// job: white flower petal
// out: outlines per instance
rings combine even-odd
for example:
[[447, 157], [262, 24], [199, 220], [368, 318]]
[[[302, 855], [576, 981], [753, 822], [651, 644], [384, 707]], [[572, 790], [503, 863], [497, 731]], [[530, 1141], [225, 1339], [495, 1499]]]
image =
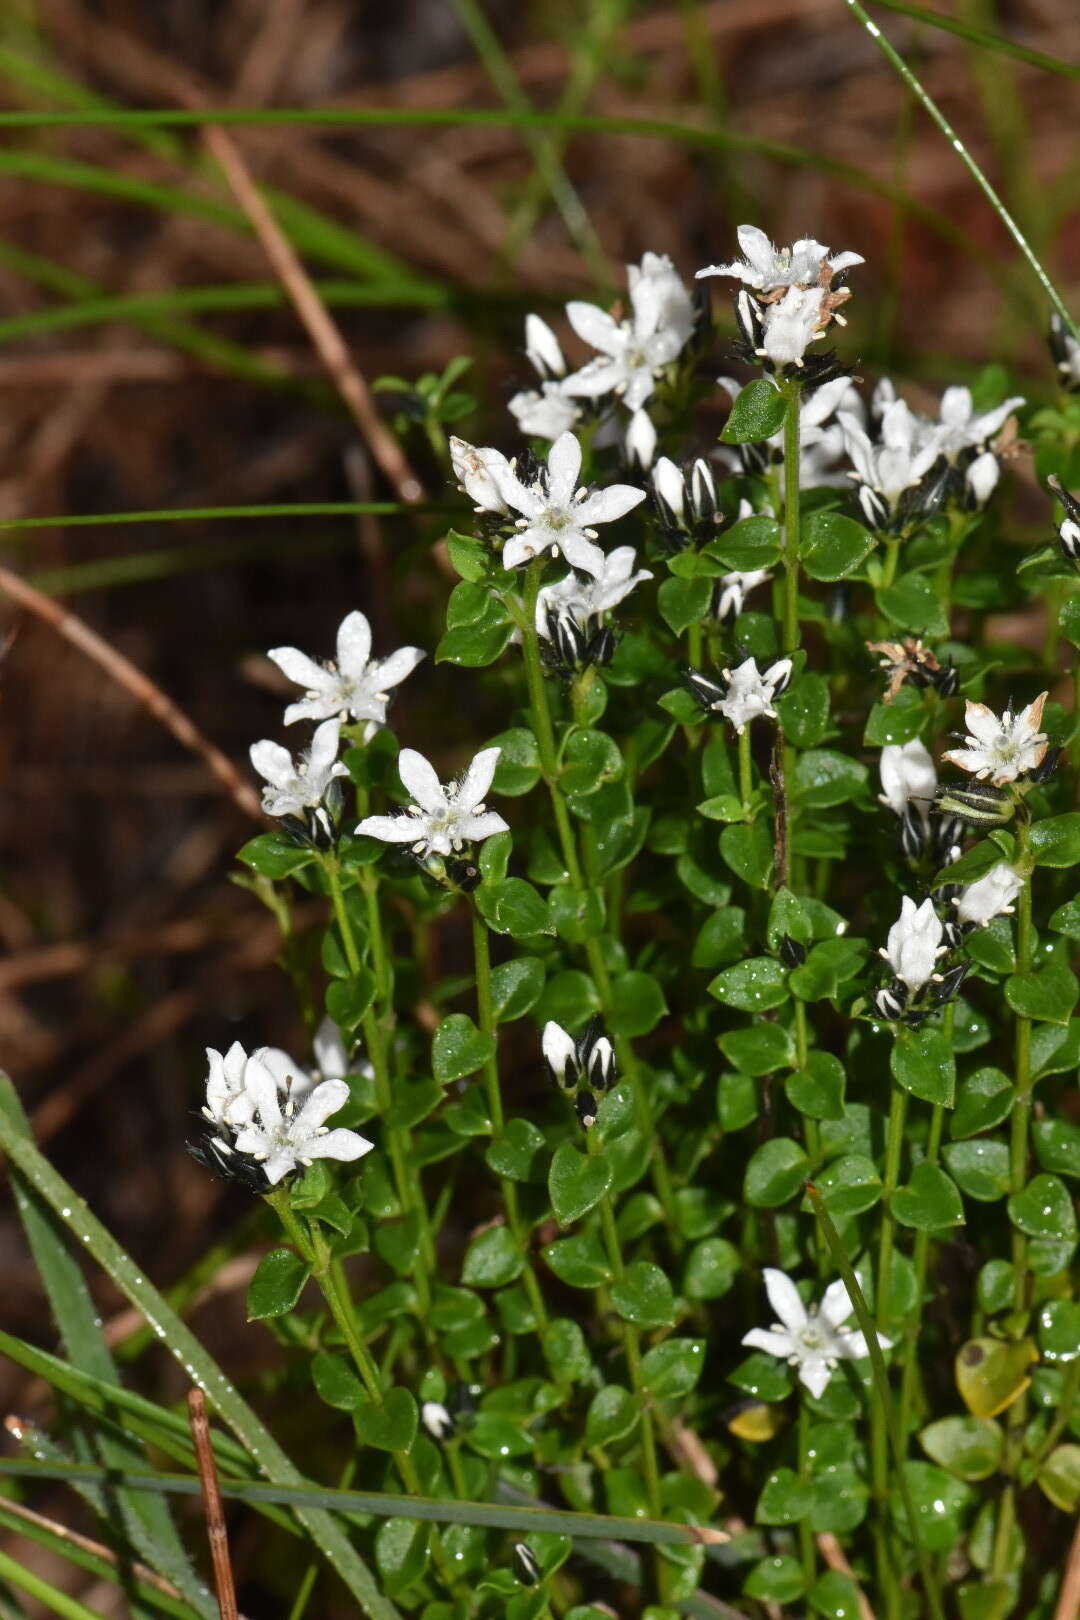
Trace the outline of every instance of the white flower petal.
[[565, 507], [570, 504], [576, 489], [581, 469], [581, 448], [577, 438], [568, 431], [559, 436], [553, 444], [548, 457], [548, 487], [551, 506]]
[[794, 1283], [785, 1273], [775, 1268], [763, 1268], [763, 1279], [769, 1301], [779, 1320], [790, 1333], [796, 1334], [807, 1324], [807, 1313]]
[[400, 780], [416, 804], [423, 810], [433, 814], [442, 813], [446, 809], [447, 799], [434, 767], [416, 750], [405, 748], [399, 754], [397, 765]]
[[336, 640], [337, 661], [340, 671], [352, 680], [358, 680], [364, 675], [370, 658], [372, 641], [370, 624], [365, 615], [358, 610], [352, 610], [342, 621], [339, 627]]
[[321, 665], [295, 647], [286, 646], [270, 649], [267, 654], [268, 658], [278, 666], [289, 679], [308, 690], [320, 691], [334, 684], [334, 676]]

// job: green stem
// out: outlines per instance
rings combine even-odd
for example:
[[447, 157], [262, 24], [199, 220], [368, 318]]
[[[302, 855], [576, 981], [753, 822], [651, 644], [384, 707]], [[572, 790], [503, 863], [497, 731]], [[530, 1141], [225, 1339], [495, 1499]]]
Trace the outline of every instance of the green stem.
[[[313, 1278], [320, 1290], [373, 1406], [383, 1408], [384, 1398], [379, 1371], [358, 1330], [355, 1312], [340, 1265], [335, 1263], [323, 1232], [317, 1222], [309, 1223], [307, 1232], [290, 1206], [288, 1188], [278, 1188], [266, 1196], [299, 1254], [311, 1265]], [[409, 1452], [394, 1450], [391, 1455], [405, 1490], [415, 1497], [423, 1494], [420, 1479]], [[438, 1532], [431, 1532], [432, 1557], [447, 1589], [454, 1590], [456, 1578]]]
[[[471, 912], [478, 1023], [478, 1028], [492, 1040], [492, 1055], [484, 1061], [482, 1072], [494, 1136], [500, 1135], [505, 1127], [495, 1043], [497, 1037], [492, 998], [490, 953], [487, 926], [474, 905]], [[536, 1275], [528, 1254], [529, 1236], [522, 1219], [516, 1183], [501, 1175], [499, 1181], [508, 1224], [518, 1250], [524, 1261], [522, 1280], [540, 1333], [548, 1326], [547, 1310]]]
[[747, 723], [738, 734], [738, 759], [740, 799], [744, 812], [748, 810], [752, 792], [751, 730]]
[[[915, 1306], [905, 1331], [904, 1355], [899, 1402], [898, 1424], [901, 1435], [906, 1441], [918, 1372], [918, 1345], [924, 1308], [930, 1241], [930, 1234], [925, 1228], [916, 1233], [913, 1252], [915, 1288]], [[933, 1107], [924, 1163], [937, 1165], [944, 1122], [944, 1104], [937, 1104]], [[945, 1009], [943, 1033], [950, 1046], [955, 1005], [952, 1001]]]
[[[564, 864], [571, 885], [584, 905], [585, 884], [575, 833], [559, 783], [560, 768], [535, 627], [536, 605], [545, 560], [539, 557], [527, 568], [523, 608], [522, 643], [530, 710], [541, 766], [541, 772], [549, 793]], [[620, 1071], [630, 1086], [638, 1128], [651, 1146], [651, 1175], [670, 1231], [675, 1236], [674, 1193], [661, 1139], [655, 1128], [633, 1048], [627, 1037], [611, 1031]], [[610, 978], [599, 939], [594, 936], [585, 941], [586, 958], [605, 1022], [611, 1027], [614, 1002]]]
[[[637, 1327], [629, 1322], [622, 1321], [622, 1337], [631, 1387], [641, 1404], [641, 1440], [643, 1471], [650, 1514], [654, 1519], [662, 1516], [662, 1497], [653, 1417], [648, 1396], [642, 1382], [640, 1336]], [[613, 1276], [616, 1282], [623, 1280], [625, 1269], [610, 1194], [605, 1193], [599, 1205], [603, 1241]], [[666, 1588], [667, 1567], [658, 1551], [656, 1566], [657, 1585], [662, 1598]], [[587, 1134], [587, 1146], [590, 1153], [598, 1152], [599, 1144], [594, 1131]]]
[[897, 537], [886, 536], [884, 541], [885, 547], [885, 557], [882, 575], [882, 587], [890, 586], [894, 582], [898, 567], [901, 545], [901, 540]]
[[905, 1467], [905, 1448], [890, 1405], [887, 1370], [875, 1325], [851, 1263], [817, 1188], [808, 1182], [807, 1194], [824, 1234], [830, 1252], [844, 1282], [860, 1329], [866, 1341], [873, 1376], [872, 1400], [881, 1410], [893, 1457], [895, 1483], [899, 1494], [925, 1595], [930, 1620], [945, 1620], [940, 1591], [932, 1573], [911, 1494]]
[[[888, 1549], [892, 1541], [889, 1481], [889, 1436], [888, 1425], [891, 1403], [888, 1375], [883, 1363], [883, 1379], [879, 1397], [871, 1404], [870, 1441], [872, 1490], [877, 1518], [876, 1537], [880, 1580], [884, 1581], [887, 1620], [898, 1614], [899, 1595], [893, 1575], [895, 1561]], [[893, 1082], [891, 1093], [882, 1188], [882, 1211], [876, 1284], [876, 1324], [879, 1329], [887, 1321], [892, 1258], [896, 1229], [890, 1201], [899, 1181], [907, 1108], [907, 1093]]]
[[784, 586], [783, 651], [790, 654], [799, 648], [800, 641], [798, 610], [800, 521], [800, 434], [801, 430], [800, 387], [797, 382], [788, 382], [784, 390], [787, 406], [784, 422], [784, 548], [783, 552]]
[[[809, 1590], [814, 1583], [817, 1571], [815, 1538], [809, 1520], [805, 1518], [799, 1521], [799, 1544], [805, 1589]], [[805, 1482], [810, 1479], [810, 1451], [809, 1436], [810, 1414], [805, 1401], [800, 1398], [798, 1421], [798, 1452], [799, 1478]]]
[[[411, 1143], [407, 1132], [392, 1123], [393, 1095], [388, 1056], [387, 1027], [391, 1013], [386, 1011], [381, 1021], [372, 1005], [364, 1014], [361, 1024], [369, 1057], [375, 1076], [376, 1094], [397, 1196], [403, 1211], [417, 1217], [420, 1261], [414, 1276], [422, 1322], [426, 1325], [431, 1303], [430, 1278], [437, 1261], [425, 1201], [409, 1169]], [[362, 970], [362, 962], [342, 890], [337, 857], [329, 853], [321, 859], [345, 956], [351, 975], [358, 976]], [[369, 919], [374, 899], [374, 927], [369, 937], [377, 996], [380, 984], [389, 986], [389, 971], [378, 910], [377, 897], [367, 898]]]

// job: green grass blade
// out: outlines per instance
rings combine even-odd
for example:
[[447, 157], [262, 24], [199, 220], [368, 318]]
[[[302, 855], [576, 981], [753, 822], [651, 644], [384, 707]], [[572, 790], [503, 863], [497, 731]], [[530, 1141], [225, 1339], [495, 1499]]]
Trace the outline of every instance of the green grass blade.
[[[576, 1540], [628, 1541], [653, 1545], [698, 1545], [717, 1534], [681, 1523], [595, 1514], [552, 1508], [438, 1499], [392, 1493], [333, 1489], [298, 1480], [289, 1484], [254, 1481], [221, 1480], [221, 1491], [226, 1498], [252, 1504], [260, 1502], [385, 1518], [401, 1517], [424, 1522], [467, 1525], [486, 1529], [564, 1535]], [[28, 1462], [17, 1459], [1, 1459], [0, 1473], [22, 1478], [60, 1479], [70, 1482], [95, 1482], [108, 1476], [104, 1470], [90, 1465]], [[201, 1483], [196, 1475], [124, 1473], [115, 1476], [127, 1489], [198, 1496]]]
[[448, 505], [405, 506], [394, 502], [351, 503], [347, 502], [328, 503], [324, 502], [195, 508], [172, 508], [98, 514], [63, 514], [45, 517], [0, 520], [0, 532], [30, 531], [51, 528], [100, 527], [183, 522], [228, 521], [276, 518], [315, 517], [354, 517], [358, 515], [395, 516], [406, 512], [410, 514], [459, 510]]
[[1072, 80], [1080, 80], [1080, 65], [1050, 55], [944, 14], [928, 10], [904, 0], [873, 0], [874, 4], [928, 26], [944, 31], [990, 51], [1007, 56], [1043, 71]]
[[100, 1616], [76, 1599], [48, 1582], [27, 1567], [0, 1550], [0, 1581], [5, 1582], [35, 1599], [49, 1613], [57, 1615], [63, 1620], [100, 1620]]
[[901, 188], [859, 166], [807, 148], [703, 125], [684, 124], [674, 120], [617, 115], [551, 113], [542, 111], [517, 112], [489, 109], [426, 109], [396, 108], [330, 109], [139, 109], [105, 113], [95, 110], [68, 112], [0, 112], [0, 129], [106, 127], [119, 131], [152, 128], [195, 127], [211, 121], [224, 127], [265, 126], [320, 128], [370, 127], [563, 129], [578, 133], [615, 134], [680, 143], [725, 152], [751, 154], [825, 175], [892, 202], [906, 204], [912, 216], [924, 221], [939, 237], [959, 247], [1008, 290], [1005, 279], [992, 263], [984, 264], [984, 249], [945, 214], [907, 197]]
[[[0, 1147], [136, 1309], [141, 1312], [190, 1379], [202, 1389], [211, 1408], [219, 1414], [270, 1480], [281, 1486], [292, 1486], [303, 1479], [282, 1449], [209, 1354], [79, 1196], [32, 1143], [13, 1129], [5, 1112], [0, 1112]], [[306, 1501], [296, 1506], [296, 1515], [310, 1535], [314, 1545], [323, 1553], [372, 1620], [401, 1620], [396, 1606], [383, 1596], [371, 1572], [331, 1513]], [[5, 1077], [0, 1086], [11, 1086]]]
[[[71, 1252], [60, 1221], [17, 1171], [12, 1177], [16, 1205], [61, 1338], [72, 1365], [107, 1386], [119, 1387], [119, 1378], [101, 1330], [99, 1318], [82, 1273]], [[166, 1503], [119, 1491], [111, 1498], [135, 1552], [180, 1591], [190, 1606], [207, 1620], [213, 1620], [216, 1609], [212, 1596], [191, 1565]], [[126, 1436], [93, 1435], [93, 1451], [107, 1467], [137, 1468], [145, 1464], [144, 1452]], [[29, 1125], [13, 1089], [0, 1089], [0, 1105], [12, 1128], [29, 1140]]]
[[[128, 321], [140, 326], [150, 319], [169, 316], [180, 311], [192, 313], [224, 313], [289, 307], [288, 295], [277, 282], [260, 282], [177, 288], [166, 293], [86, 297], [75, 303], [43, 309], [0, 321], [0, 345], [111, 322]], [[320, 299], [330, 307], [380, 308], [389, 306], [447, 309], [455, 302], [452, 289], [418, 283], [369, 281], [364, 283], [325, 281], [315, 283]]]
[[195, 1611], [180, 1599], [169, 1594], [137, 1573], [121, 1572], [115, 1564], [44, 1525], [27, 1520], [0, 1501], [0, 1526], [10, 1533], [27, 1539], [57, 1558], [65, 1560], [98, 1579], [121, 1585], [146, 1609], [173, 1616], [180, 1620], [190, 1620]]
[[1059, 292], [1019, 226], [990, 182], [953, 127], [907, 64], [868, 15], [859, 0], [844, 0], [856, 19], [873, 39], [882, 53], [952, 147], [1015, 242], [1050, 302], [1061, 316], [1070, 332], [1080, 341], [1080, 333]]

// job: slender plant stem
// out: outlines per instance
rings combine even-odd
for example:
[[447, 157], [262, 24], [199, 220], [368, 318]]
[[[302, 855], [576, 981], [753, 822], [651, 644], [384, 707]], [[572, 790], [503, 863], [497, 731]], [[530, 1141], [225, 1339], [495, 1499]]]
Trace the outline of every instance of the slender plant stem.
[[[930, 1241], [930, 1234], [925, 1228], [916, 1233], [913, 1252], [915, 1288], [915, 1306], [905, 1331], [904, 1356], [900, 1389], [898, 1426], [902, 1437], [906, 1440], [918, 1371], [918, 1346], [924, 1309]], [[938, 1103], [933, 1107], [924, 1163], [937, 1165], [944, 1120], [944, 1105]], [[953, 1001], [945, 1009], [945, 1034], [950, 1043], [955, 1005]]]
[[[362, 1027], [375, 1078], [376, 1092], [397, 1196], [403, 1210], [417, 1218], [421, 1264], [417, 1266], [414, 1276], [422, 1321], [426, 1324], [430, 1307], [430, 1275], [435, 1265], [435, 1252], [424, 1200], [409, 1169], [409, 1143], [407, 1133], [393, 1123], [393, 1100], [385, 1026], [370, 1006], [363, 1016]], [[356, 977], [362, 972], [363, 966], [341, 885], [339, 865], [335, 856], [327, 854], [322, 860], [334, 913], [350, 973]], [[383, 949], [376, 898], [375, 909], [377, 948], [369, 935], [377, 994], [381, 975], [386, 982], [388, 966], [384, 958], [375, 953]]]
[[1080, 341], [1080, 333], [1060, 294], [1018, 225], [993, 187], [952, 126], [907, 64], [868, 15], [858, 0], [845, 1], [861, 25], [874, 40], [885, 57], [952, 147], [985, 196], [1028, 263], [1044, 293], [1061, 316], [1071, 334]]
[[[884, 1377], [879, 1399], [871, 1404], [870, 1444], [872, 1489], [878, 1522], [876, 1540], [879, 1570], [886, 1600], [886, 1614], [890, 1620], [898, 1613], [899, 1595], [893, 1575], [896, 1560], [888, 1550], [892, 1541], [890, 1512], [888, 1415], [892, 1404], [887, 1371], [883, 1365]], [[892, 1257], [897, 1225], [891, 1211], [891, 1198], [898, 1185], [906, 1121], [908, 1094], [893, 1081], [886, 1139], [885, 1162], [882, 1189], [882, 1209], [876, 1284], [876, 1324], [879, 1330], [887, 1319]]]
[[[492, 1054], [484, 1062], [482, 1072], [494, 1137], [502, 1133], [505, 1124], [499, 1077], [496, 1044], [497, 1035], [492, 999], [490, 954], [487, 925], [473, 905], [471, 914], [478, 1022], [478, 1028], [492, 1040]], [[522, 1280], [540, 1333], [548, 1326], [548, 1315], [542, 1292], [528, 1253], [529, 1235], [521, 1215], [516, 1183], [500, 1174], [499, 1182], [508, 1224], [517, 1248], [523, 1259]]]
[[784, 580], [783, 651], [790, 654], [798, 649], [800, 641], [798, 610], [800, 522], [800, 478], [801, 388], [797, 382], [789, 383], [784, 388], [787, 407], [784, 422], [784, 491], [783, 508], [784, 530], [783, 554]]
[[850, 1260], [817, 1188], [808, 1183], [807, 1193], [835, 1263], [845, 1284], [859, 1327], [866, 1341], [873, 1375], [872, 1399], [883, 1409], [885, 1424], [893, 1456], [894, 1474], [931, 1620], [945, 1620], [939, 1586], [933, 1575], [911, 1494], [905, 1466], [905, 1448], [897, 1427], [889, 1399], [887, 1370], [875, 1325]]
[[[815, 1581], [817, 1568], [815, 1539], [808, 1519], [799, 1520], [799, 1546], [805, 1587], [808, 1591]], [[798, 1422], [798, 1453], [799, 1475], [801, 1480], [808, 1481], [810, 1476], [810, 1445], [809, 1438], [810, 1416], [806, 1402], [800, 1396]]]
[[744, 812], [748, 809], [752, 793], [751, 729], [747, 723], [738, 734], [738, 759], [740, 799]]
[[[522, 621], [522, 643], [530, 710], [544, 780], [549, 792], [563, 859], [570, 884], [584, 902], [585, 882], [575, 833], [565, 798], [560, 790], [558, 753], [548, 703], [535, 624], [536, 606], [544, 564], [542, 557], [527, 568]], [[650, 1146], [650, 1166], [653, 1182], [673, 1238], [678, 1237], [674, 1219], [674, 1193], [660, 1135], [656, 1131], [632, 1044], [626, 1037], [611, 1030], [619, 1068], [630, 1087], [638, 1128]], [[614, 1003], [611, 981], [599, 939], [594, 936], [585, 941], [586, 957], [605, 1021], [611, 1026]]]

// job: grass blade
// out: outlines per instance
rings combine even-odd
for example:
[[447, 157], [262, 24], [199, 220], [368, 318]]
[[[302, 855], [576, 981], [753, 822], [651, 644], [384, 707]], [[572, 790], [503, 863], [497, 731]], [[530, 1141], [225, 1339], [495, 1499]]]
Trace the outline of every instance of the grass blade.
[[[302, 1508], [313, 1506], [329, 1512], [362, 1514], [382, 1518], [403, 1517], [414, 1521], [463, 1525], [521, 1533], [551, 1533], [579, 1540], [617, 1540], [657, 1545], [703, 1545], [728, 1539], [720, 1532], [680, 1523], [585, 1513], [571, 1510], [406, 1496], [395, 1493], [354, 1491], [317, 1486], [302, 1480], [286, 1484], [222, 1479], [221, 1490], [227, 1498], [253, 1504], [263, 1502]], [[90, 1465], [28, 1462], [16, 1458], [0, 1460], [0, 1475], [90, 1483], [110, 1477], [107, 1471]], [[196, 1475], [123, 1473], [112, 1475], [128, 1489], [198, 1496], [201, 1483]]]
[[906, 0], [874, 0], [875, 4], [920, 23], [951, 34], [990, 51], [1007, 56], [1033, 67], [1075, 81], [1080, 81], [1080, 65], [1060, 59], [952, 17], [911, 4]]
[[1061, 316], [1071, 334], [1080, 341], [1080, 333], [1059, 292], [1012, 215], [957, 133], [911, 69], [868, 15], [859, 0], [844, 0], [855, 17], [950, 144], [1015, 242], [1050, 302]]
[[77, 1537], [65, 1527], [19, 1506], [0, 1501], [0, 1526], [12, 1534], [23, 1537], [58, 1558], [63, 1559], [99, 1579], [119, 1584], [146, 1609], [153, 1609], [181, 1620], [189, 1620], [194, 1611], [177, 1595], [166, 1590], [165, 1585], [148, 1578], [153, 1572], [127, 1568], [121, 1571], [113, 1557], [107, 1555], [108, 1549], [97, 1550], [82, 1537]]
[[[273, 1483], [289, 1488], [303, 1479], [282, 1449], [209, 1354], [89, 1208], [32, 1143], [14, 1130], [6, 1111], [0, 1110], [0, 1147], [127, 1298], [146, 1318], [159, 1338]], [[304, 1499], [296, 1506], [296, 1516], [372, 1620], [401, 1620], [396, 1606], [382, 1595], [372, 1574], [332, 1514]], [[3, 1076], [0, 1089], [9, 1088], [12, 1083]]]
[[[72, 1364], [106, 1386], [118, 1387], [120, 1381], [100, 1327], [99, 1318], [80, 1269], [71, 1252], [60, 1221], [17, 1172], [12, 1177], [16, 1205], [61, 1338]], [[211, 1620], [215, 1613], [212, 1595], [195, 1572], [165, 1503], [120, 1491], [111, 1496], [110, 1507], [121, 1521], [135, 1552], [173, 1584], [196, 1612]], [[108, 1468], [138, 1468], [146, 1463], [141, 1448], [126, 1436], [95, 1433], [91, 1448]], [[29, 1140], [29, 1124], [12, 1088], [0, 1089], [0, 1105], [13, 1129]]]

